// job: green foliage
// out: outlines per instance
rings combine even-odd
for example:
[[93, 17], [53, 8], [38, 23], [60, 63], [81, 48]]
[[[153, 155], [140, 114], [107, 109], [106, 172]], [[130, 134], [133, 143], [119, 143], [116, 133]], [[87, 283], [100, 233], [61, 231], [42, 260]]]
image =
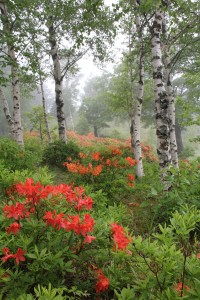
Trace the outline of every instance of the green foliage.
[[[66, 300], [68, 299], [73, 300], [77, 300], [82, 298], [80, 297], [84, 297], [88, 295], [86, 294], [88, 293], [80, 291], [75, 287], [69, 288], [71, 289], [65, 288], [53, 288], [51, 284], [49, 282], [48, 288], [44, 287], [40, 285], [34, 288], [35, 295], [33, 296], [30, 294], [24, 294], [18, 297], [17, 300], [32, 300], [36, 299], [41, 300]], [[62, 294], [65, 293], [65, 295]]]
[[77, 133], [81, 135], [88, 134], [90, 131], [90, 127], [89, 123], [87, 119], [84, 115], [80, 115], [80, 116], [77, 123], [75, 128]]
[[[33, 107], [31, 112], [25, 114], [29, 118], [31, 126], [32, 126], [32, 130], [33, 130], [39, 133], [40, 138], [43, 143], [44, 139], [47, 139], [46, 125], [44, 117], [44, 113], [43, 108], [42, 106], [37, 106]], [[47, 119], [48, 123], [51, 118], [49, 114], [47, 114]]]
[[10, 139], [5, 138], [1, 138], [0, 141], [0, 156], [2, 161], [3, 161], [7, 168], [13, 171], [17, 170], [30, 169], [34, 169], [40, 162], [41, 154], [41, 152], [39, 156], [39, 147], [37, 153], [32, 152], [31, 146], [29, 151], [29, 149], [28, 149], [30, 145], [25, 146], [25, 149], [23, 149], [14, 141]]
[[108, 88], [109, 74], [105, 73], [100, 77], [95, 77], [91, 79], [88, 82], [85, 87], [85, 95], [82, 101], [81, 108], [80, 106], [79, 113], [82, 120], [87, 120], [88, 124], [93, 128], [95, 136], [99, 136], [99, 129], [109, 127], [108, 122], [113, 119], [113, 114], [108, 105], [108, 97], [107, 92]]
[[3, 197], [8, 196], [7, 192], [10, 187], [19, 182], [25, 182], [25, 181], [28, 177], [32, 177], [35, 181], [39, 181], [40, 182], [44, 185], [50, 184], [52, 183], [53, 175], [51, 174], [46, 166], [38, 168], [37, 170], [38, 171], [25, 169], [26, 170], [19, 170], [11, 171], [10, 169], [6, 168], [4, 164], [3, 165], [1, 160], [0, 163], [0, 193]]
[[78, 155], [80, 151], [79, 145], [78, 147], [74, 142], [70, 141], [66, 144], [61, 141], [56, 141], [51, 143], [44, 149], [43, 156], [43, 162], [49, 165], [50, 166], [56, 166], [60, 168], [63, 168], [63, 163], [66, 161], [78, 158]]
[[132, 274], [132, 283], [128, 285], [128, 288], [123, 288], [121, 292], [115, 291], [118, 299], [130, 299], [131, 295], [140, 300], [147, 299], [181, 299], [184, 294], [184, 299], [197, 299], [198, 291], [198, 278], [200, 274], [200, 271], [198, 259], [195, 254], [199, 249], [198, 244], [193, 234], [193, 239], [189, 238], [196, 228], [196, 224], [200, 222], [200, 211], [193, 207], [186, 207], [182, 208], [181, 213], [175, 212], [171, 217], [169, 226], [164, 225], [164, 226], [159, 225], [159, 232], [145, 239], [140, 236], [134, 237], [131, 257], [129, 264], [131, 264]]

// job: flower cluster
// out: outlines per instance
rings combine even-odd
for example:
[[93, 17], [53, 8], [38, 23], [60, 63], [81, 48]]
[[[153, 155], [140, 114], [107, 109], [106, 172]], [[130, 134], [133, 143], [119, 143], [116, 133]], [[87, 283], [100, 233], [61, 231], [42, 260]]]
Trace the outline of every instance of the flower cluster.
[[111, 226], [111, 230], [115, 244], [113, 249], [126, 250], [128, 246], [132, 241], [131, 237], [127, 237], [124, 228], [116, 223], [114, 223], [109, 226]]
[[46, 212], [43, 218], [46, 222], [46, 226], [51, 226], [58, 230], [62, 228], [66, 230], [67, 231], [74, 231], [76, 235], [80, 234], [85, 237], [84, 243], [91, 243], [91, 241], [95, 239], [95, 237], [86, 235], [90, 232], [93, 231], [94, 225], [95, 224], [94, 219], [89, 215], [91, 214], [85, 214], [83, 220], [83, 222], [78, 214], [74, 216], [70, 215], [69, 214], [66, 218], [64, 213], [56, 214], [55, 210], [54, 212], [49, 211], [47, 212]]
[[5, 262], [10, 259], [15, 259], [16, 262], [19, 266], [19, 262], [21, 261], [25, 261], [25, 259], [24, 255], [26, 252], [26, 251], [20, 248], [18, 248], [17, 252], [14, 254], [10, 253], [10, 251], [8, 247], [6, 247], [3, 249], [3, 253], [6, 255], [4, 256], [0, 259], [4, 262]]
[[98, 165], [93, 167], [91, 163], [87, 166], [85, 166], [79, 163], [80, 162], [74, 163], [70, 163], [66, 162], [62, 165], [66, 166], [69, 172], [80, 174], [80, 175], [91, 174], [94, 176], [98, 176], [102, 171], [102, 165]]
[[132, 187], [134, 187], [134, 183], [135, 177], [133, 174], [128, 174], [127, 177], [128, 181], [128, 185]]
[[102, 270], [101, 269], [97, 269], [95, 273], [96, 273], [98, 281], [97, 282], [95, 286], [96, 293], [99, 293], [107, 290], [109, 286], [110, 283], [108, 278], [104, 275]]
[[[92, 209], [93, 201], [90, 197], [84, 194], [85, 191], [83, 187], [77, 187], [73, 188], [72, 186], [65, 184], [61, 184], [54, 186], [49, 186], [51, 185], [44, 186], [38, 182], [35, 184], [32, 178], [28, 178], [24, 184], [20, 183], [16, 184], [15, 188], [17, 195], [25, 197], [25, 202], [23, 203], [16, 202], [16, 205], [4, 205], [4, 213], [7, 218], [13, 217], [16, 221], [23, 218], [29, 216], [29, 214], [34, 212], [34, 206], [40, 203], [41, 199], [46, 199], [50, 196], [61, 196], [65, 198], [67, 202], [71, 204], [76, 210], [81, 210], [84, 208], [90, 210]], [[29, 205], [33, 203], [33, 206]]]

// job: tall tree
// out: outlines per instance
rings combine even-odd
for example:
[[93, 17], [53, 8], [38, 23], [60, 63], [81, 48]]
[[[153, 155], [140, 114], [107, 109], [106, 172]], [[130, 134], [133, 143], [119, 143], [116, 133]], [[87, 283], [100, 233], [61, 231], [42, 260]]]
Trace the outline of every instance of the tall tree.
[[[7, 52], [5, 55], [7, 56], [6, 60], [10, 66], [11, 70], [12, 89], [13, 105], [13, 111], [12, 122], [14, 125], [14, 130], [15, 131], [11, 130], [12, 137], [16, 140], [18, 144], [22, 146], [24, 145], [22, 129], [21, 121], [20, 98], [19, 76], [18, 75], [18, 64], [15, 51], [15, 39], [13, 33], [13, 20], [9, 18], [8, 9], [7, 5], [5, 1], [1, 1], [0, 4], [1, 17], [1, 21], [3, 25], [3, 29], [2, 32], [5, 37], [6, 35]], [[3, 95], [4, 110], [6, 112], [6, 117], [10, 127], [11, 125], [11, 118], [10, 114], [8, 114], [8, 104], [6, 99]], [[1, 94], [2, 96], [2, 91]]]
[[[132, 95], [132, 99], [131, 104], [132, 108], [130, 111], [131, 124], [130, 129], [132, 145], [133, 150], [135, 159], [138, 161], [136, 171], [136, 173], [138, 177], [142, 177], [144, 174], [142, 158], [141, 136], [140, 134], [141, 122], [142, 106], [144, 91], [144, 69], [145, 57], [143, 41], [143, 28], [141, 22], [140, 15], [136, 13], [135, 19], [136, 29], [137, 43], [136, 47], [138, 48], [137, 58], [138, 68], [138, 77], [137, 98], [137, 102], [135, 106], [133, 92], [134, 92], [132, 84], [131, 83]], [[133, 41], [131, 41], [131, 45], [129, 42], [130, 47], [129, 50], [131, 56], [131, 46], [133, 43]], [[138, 4], [139, 5], [136, 0], [135, 4], [137, 8]], [[133, 76], [133, 74], [131, 74], [131, 79]], [[135, 108], [133, 107], [136, 106]]]
[[[155, 101], [156, 117], [156, 123], [157, 145], [157, 151], [159, 159], [159, 163], [161, 170], [162, 174], [162, 178], [164, 182], [167, 175], [167, 170], [170, 163], [171, 163], [170, 146], [169, 122], [168, 115], [168, 105], [169, 107], [168, 99], [164, 84], [163, 71], [163, 59], [161, 45], [161, 39], [162, 25], [164, 18], [164, 14], [162, 10], [158, 8], [155, 13], [153, 22], [151, 30], [152, 37], [151, 41], [152, 53], [153, 77], [154, 81]], [[164, 188], [168, 188], [167, 184]]]

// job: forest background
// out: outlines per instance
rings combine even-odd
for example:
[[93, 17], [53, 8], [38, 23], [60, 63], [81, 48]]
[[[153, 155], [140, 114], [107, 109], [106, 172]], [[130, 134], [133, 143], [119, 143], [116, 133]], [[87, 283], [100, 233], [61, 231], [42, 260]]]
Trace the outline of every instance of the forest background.
[[[132, 0], [128, 1], [78, 0], [31, 0], [0, 0], [0, 211], [0, 299], [34, 300], [58, 299], [153, 300], [200, 299], [200, 209], [199, 106], [199, 68], [200, 56], [199, 33], [200, 27], [199, 0]], [[91, 60], [97, 65], [89, 72]]]

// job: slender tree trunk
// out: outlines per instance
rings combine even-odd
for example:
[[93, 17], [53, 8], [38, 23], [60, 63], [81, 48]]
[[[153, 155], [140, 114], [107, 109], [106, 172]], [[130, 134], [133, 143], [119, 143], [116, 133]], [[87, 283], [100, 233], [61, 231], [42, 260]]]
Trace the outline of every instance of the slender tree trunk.
[[8, 52], [13, 62], [13, 63], [11, 66], [12, 85], [13, 105], [13, 118], [15, 125], [15, 137], [18, 144], [22, 146], [24, 145], [22, 127], [21, 122], [21, 118], [20, 99], [20, 93], [19, 80], [17, 72], [16, 61], [15, 53], [13, 47], [9, 47]]
[[51, 54], [53, 62], [54, 70], [55, 90], [56, 97], [56, 101], [57, 117], [58, 123], [59, 139], [64, 142], [66, 143], [67, 141], [66, 133], [65, 118], [63, 109], [64, 103], [62, 96], [62, 80], [60, 63], [57, 50], [57, 46], [56, 35], [53, 23], [53, 20], [51, 24], [49, 27], [49, 40], [51, 48]]
[[[7, 41], [8, 52], [8, 56], [10, 60], [11, 64], [11, 70], [12, 86], [13, 106], [13, 118], [15, 130], [15, 139], [20, 146], [24, 145], [22, 128], [21, 121], [20, 99], [20, 94], [19, 81], [18, 74], [17, 61], [14, 48], [14, 45], [9, 41], [8, 43]], [[7, 16], [7, 7], [5, 3], [4, 2], [0, 2], [0, 7], [1, 13], [3, 17], [2, 19], [3, 27], [3, 31], [6, 33], [4, 34], [8, 34], [12, 35], [12, 31], [11, 31], [9, 22]]]
[[2, 99], [4, 112], [7, 122], [8, 122], [9, 130], [13, 139], [15, 139], [15, 129], [14, 122], [10, 113], [10, 112], [7, 100], [4, 93], [2, 89], [0, 87], [0, 98]]
[[167, 94], [164, 86], [163, 79], [163, 67], [161, 45], [160, 34], [161, 34], [163, 18], [163, 13], [160, 11], [156, 11], [152, 28], [152, 57], [153, 73], [154, 85], [155, 99], [156, 121], [157, 147], [157, 152], [159, 160], [159, 163], [161, 171], [161, 177], [164, 183], [164, 189], [168, 188], [165, 177], [167, 176], [168, 167], [171, 162], [170, 147], [170, 142], [168, 110], [168, 106], [169, 106]]
[[171, 71], [171, 63], [170, 50], [170, 46], [167, 45], [167, 33], [166, 16], [163, 21], [163, 30], [165, 42], [164, 42], [165, 60], [166, 80], [166, 87], [168, 100], [169, 104], [168, 111], [169, 120], [170, 140], [170, 147], [172, 163], [174, 167], [178, 169], [179, 167], [178, 161], [177, 144], [176, 140], [175, 123], [175, 102], [174, 91], [172, 82], [173, 82]]
[[43, 85], [43, 81], [42, 79], [40, 67], [39, 68], [39, 74], [40, 86], [41, 90], [42, 98], [43, 111], [44, 117], [46, 128], [48, 138], [48, 142], [50, 143], [52, 139], [51, 140], [51, 135], [50, 133], [48, 121], [47, 117], [46, 108], [46, 103], [44, 91]]
[[140, 18], [139, 16], [136, 16], [136, 27], [138, 38], [138, 42], [140, 50], [140, 52], [138, 56], [139, 74], [138, 88], [137, 99], [137, 103], [134, 115], [133, 122], [133, 144], [134, 156], [135, 158], [138, 162], [137, 166], [136, 171], [137, 176], [140, 177], [144, 176], [143, 163], [142, 158], [141, 137], [140, 135], [141, 121], [142, 106], [144, 90], [144, 52], [142, 38], [142, 31], [141, 27]]

